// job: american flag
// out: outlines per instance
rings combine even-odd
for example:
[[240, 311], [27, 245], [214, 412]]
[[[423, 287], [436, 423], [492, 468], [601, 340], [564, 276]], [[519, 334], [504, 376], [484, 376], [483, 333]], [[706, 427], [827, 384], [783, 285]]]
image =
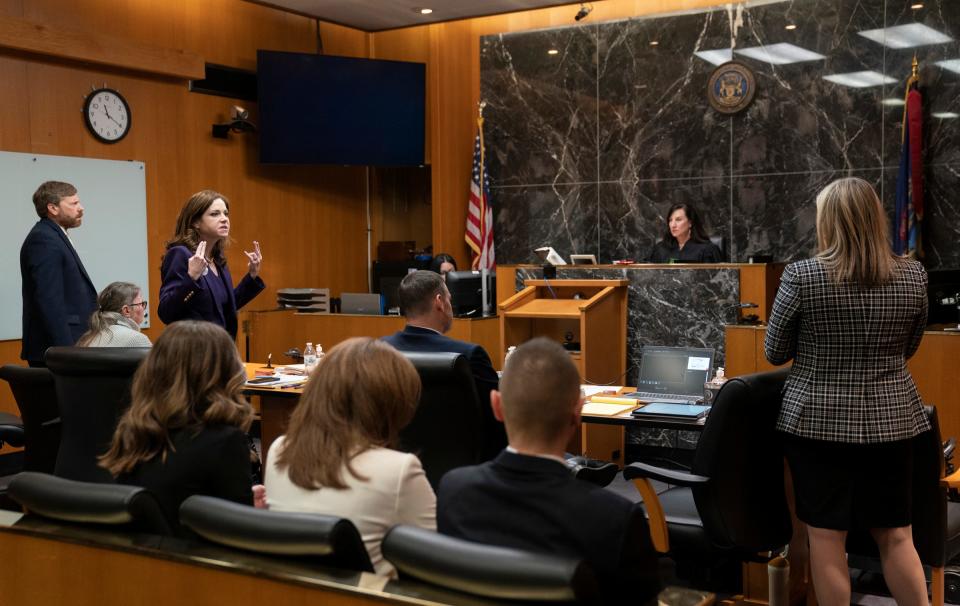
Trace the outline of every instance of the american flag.
[[473, 252], [472, 257], [472, 269], [495, 269], [495, 262], [493, 232], [493, 219], [489, 193], [489, 179], [485, 171], [484, 160], [484, 150], [482, 138], [482, 121], [475, 140], [474, 155], [467, 213], [465, 240]]

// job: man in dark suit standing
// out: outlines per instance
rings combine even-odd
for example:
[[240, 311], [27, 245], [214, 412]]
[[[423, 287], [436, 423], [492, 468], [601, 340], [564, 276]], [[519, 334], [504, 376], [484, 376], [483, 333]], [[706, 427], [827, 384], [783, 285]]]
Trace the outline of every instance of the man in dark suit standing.
[[645, 517], [641, 507], [612, 492], [572, 476], [564, 462], [564, 448], [580, 424], [581, 397], [578, 371], [569, 354], [557, 343], [541, 337], [522, 344], [507, 360], [498, 391], [491, 392], [491, 404], [494, 415], [505, 423], [510, 445], [494, 460], [480, 465], [451, 470], [441, 479], [437, 496], [437, 526], [440, 533], [482, 543], [581, 558], [588, 562], [597, 575], [605, 603], [644, 603], [659, 591], [658, 564]]
[[73, 345], [85, 331], [90, 316], [97, 306], [97, 292], [67, 234], [67, 230], [81, 225], [84, 210], [75, 187], [65, 182], [49, 181], [41, 184], [33, 196], [33, 203], [40, 219], [26, 237], [20, 251], [20, 265], [22, 284], [23, 326], [21, 358], [27, 360], [30, 366], [44, 366], [44, 353], [49, 346]]
[[443, 335], [451, 328], [453, 317], [450, 294], [441, 275], [431, 271], [416, 271], [405, 276], [401, 282], [398, 293], [401, 310], [408, 322], [403, 330], [383, 339], [398, 350], [418, 352], [451, 352], [465, 354], [471, 367], [481, 405], [484, 422], [484, 456], [491, 459], [498, 454], [506, 444], [506, 436], [502, 424], [494, 418], [489, 408], [490, 392], [498, 387], [498, 378], [486, 351], [479, 345], [449, 338]]

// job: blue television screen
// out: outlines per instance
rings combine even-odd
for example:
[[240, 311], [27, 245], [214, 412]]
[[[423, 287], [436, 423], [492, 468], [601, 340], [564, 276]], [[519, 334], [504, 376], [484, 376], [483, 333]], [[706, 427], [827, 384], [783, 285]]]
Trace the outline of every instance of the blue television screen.
[[425, 64], [418, 63], [259, 50], [257, 71], [258, 81], [260, 158], [262, 163], [289, 164], [321, 164], [395, 166], [423, 165], [425, 118]]

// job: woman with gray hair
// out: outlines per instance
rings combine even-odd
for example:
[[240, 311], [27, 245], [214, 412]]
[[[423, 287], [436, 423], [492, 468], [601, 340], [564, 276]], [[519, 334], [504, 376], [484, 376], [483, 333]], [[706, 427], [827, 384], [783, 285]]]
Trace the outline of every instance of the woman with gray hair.
[[97, 300], [98, 307], [90, 317], [88, 331], [80, 337], [76, 346], [87, 347], [151, 347], [151, 340], [140, 332], [140, 325], [143, 321], [147, 304], [142, 298], [140, 287], [128, 282], [113, 282], [103, 289]]

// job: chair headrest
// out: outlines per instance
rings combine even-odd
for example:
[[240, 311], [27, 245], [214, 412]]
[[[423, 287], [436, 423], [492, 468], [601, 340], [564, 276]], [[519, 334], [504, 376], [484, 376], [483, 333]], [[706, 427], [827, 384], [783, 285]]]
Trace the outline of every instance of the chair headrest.
[[63, 347], [50, 347], [46, 352], [44, 358], [48, 367], [54, 374], [64, 376], [123, 376], [132, 375], [149, 353], [151, 348], [133, 348]]
[[400, 525], [392, 528], [382, 542], [382, 554], [402, 573], [437, 585], [481, 596], [502, 599], [549, 601], [566, 601], [587, 600], [597, 594], [597, 583], [592, 569], [582, 560], [481, 544], [443, 535], [416, 527]]
[[[195, 495], [188, 498], [181, 504], [179, 512], [180, 522], [205, 539], [218, 544], [255, 552], [281, 556], [343, 558], [354, 561], [333, 562], [344, 567], [369, 571], [373, 569], [359, 533], [353, 523], [346, 518], [316, 514], [271, 511], [208, 496]], [[358, 553], [364, 557], [357, 558]]]
[[454, 372], [463, 372], [470, 373], [469, 363], [464, 355], [452, 352], [419, 352], [401, 351], [400, 353], [411, 361], [423, 380], [436, 376], [444, 376]]
[[31, 514], [67, 522], [110, 525], [125, 525], [156, 534], [171, 535], [171, 530], [156, 499], [144, 488], [133, 486], [74, 481], [39, 472], [22, 472], [11, 481], [8, 494]]

